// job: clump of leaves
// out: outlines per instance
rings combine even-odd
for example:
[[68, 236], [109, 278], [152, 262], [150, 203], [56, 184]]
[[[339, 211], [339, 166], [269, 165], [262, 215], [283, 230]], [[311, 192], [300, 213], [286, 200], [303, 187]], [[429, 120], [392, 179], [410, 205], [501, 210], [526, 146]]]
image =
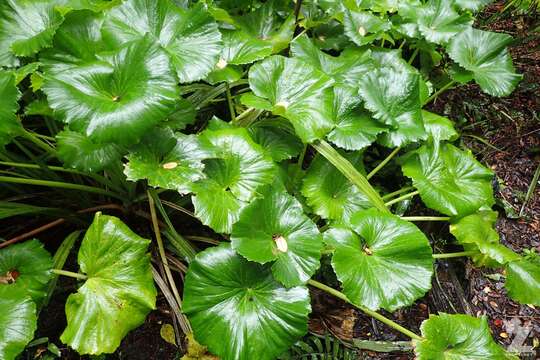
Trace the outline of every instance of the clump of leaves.
[[[308, 286], [317, 287], [350, 303], [413, 339], [418, 359], [486, 357], [505, 360], [509, 355], [491, 338], [486, 320], [458, 314], [431, 315], [417, 335], [375, 312], [380, 309], [391, 311], [410, 305], [430, 290], [434, 259], [469, 255], [478, 266], [505, 267], [507, 295], [521, 302], [540, 305], [540, 265], [535, 257], [518, 255], [500, 244], [494, 225], [492, 173], [468, 151], [452, 143], [460, 136], [450, 120], [423, 109], [447, 88], [474, 81], [482, 91], [494, 96], [510, 95], [522, 77], [514, 70], [507, 48], [511, 37], [472, 28], [475, 13], [490, 1], [308, 1], [293, 3], [277, 0], [263, 2], [143, 0], [8, 0], [0, 5], [0, 150], [5, 199], [1, 204], [0, 217], [64, 213], [75, 204], [86, 204], [72, 219], [101, 207], [151, 219], [166, 280], [154, 275], [190, 344], [189, 357], [210, 356], [206, 350], [223, 359], [275, 359], [306, 334], [311, 307]], [[117, 218], [97, 213], [78, 250], [79, 273], [61, 269], [76, 238], [59, 248], [53, 260], [37, 239], [18, 244], [17, 238], [1, 243], [0, 260], [0, 307], [11, 309], [0, 314], [0, 358], [14, 359], [33, 337], [39, 310], [51, 296], [57, 274], [79, 278], [81, 286], [66, 301], [67, 326], [59, 339], [81, 354], [113, 353], [128, 332], [141, 324], [155, 304], [156, 293], [147, 249], [150, 244]], [[435, 255], [426, 234], [413, 222], [445, 221], [464, 252]], [[215, 245], [198, 252], [176, 224], [185, 213], [201, 221], [199, 239]], [[341, 291], [311, 279], [321, 266], [321, 253], [329, 254]], [[418, 194], [425, 206], [445, 216], [404, 215], [405, 203]], [[24, 203], [12, 200], [31, 186], [47, 186], [46, 195]], [[167, 259], [180, 271], [187, 268], [181, 299]], [[391, 166], [395, 176], [381, 176], [380, 169]], [[150, 215], [139, 204], [148, 198]], [[181, 212], [168, 212], [163, 205]]]

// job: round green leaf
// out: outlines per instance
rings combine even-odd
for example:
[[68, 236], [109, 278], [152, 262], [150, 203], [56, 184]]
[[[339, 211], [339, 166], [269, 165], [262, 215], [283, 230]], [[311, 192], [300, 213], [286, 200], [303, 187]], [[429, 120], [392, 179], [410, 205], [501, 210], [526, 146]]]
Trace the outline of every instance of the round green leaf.
[[456, 222], [450, 225], [450, 233], [455, 236], [459, 243], [463, 245], [468, 250], [477, 250], [481, 253], [472, 257], [477, 266], [499, 266], [513, 260], [519, 259], [519, 256], [503, 245], [499, 243], [499, 235], [493, 227], [497, 219], [498, 213], [494, 211], [478, 211], [480, 212], [463, 217]]
[[469, 28], [453, 38], [450, 42], [447, 50], [450, 57], [465, 69], [472, 72], [475, 80], [483, 91], [493, 96], [505, 96], [510, 94], [515, 88], [522, 77], [521, 75], [515, 73], [511, 58], [506, 47], [512, 40], [511, 36], [504, 34], [485, 31]]
[[429, 319], [424, 321], [421, 326], [421, 331], [424, 339], [420, 341], [415, 341], [415, 354], [419, 360], [464, 360], [479, 359], [502, 360], [508, 359], [504, 350], [492, 338], [486, 317], [476, 318], [468, 315], [439, 313], [439, 315], [430, 315]]
[[205, 9], [203, 4], [198, 4], [189, 9], [180, 8], [170, 0], [126, 0], [121, 5], [114, 8], [107, 13], [103, 30], [104, 36], [107, 40], [118, 44], [122, 44], [145, 36], [145, 34], [151, 34], [153, 38], [157, 39], [169, 57], [176, 70], [180, 82], [189, 82], [202, 79], [213, 69], [219, 58], [221, 51], [221, 35], [216, 24], [210, 15]]
[[465, 30], [471, 26], [473, 22], [472, 18], [469, 13], [460, 14], [454, 9], [454, 5], [452, 1], [440, 0], [433, 0], [420, 5], [413, 2], [403, 2], [400, 6], [399, 11], [400, 15], [416, 23], [420, 32], [428, 41], [438, 44], [445, 44], [460, 32]]
[[273, 122], [266, 124], [262, 122], [258, 122], [248, 129], [254, 140], [265, 149], [266, 153], [270, 155], [275, 162], [279, 162], [297, 156], [303, 149], [303, 145], [300, 139], [294, 135], [294, 130], [277, 126]]
[[149, 241], [138, 236], [117, 218], [97, 213], [83, 240], [79, 250], [78, 261], [80, 268], [88, 277], [76, 293], [69, 296], [66, 303], [67, 326], [60, 339], [81, 354], [90, 354], [95, 355], [114, 352], [122, 339], [128, 332], [142, 324], [150, 310], [155, 308], [156, 290], [153, 283], [150, 262], [150, 256], [147, 252]]
[[1, 147], [9, 143], [14, 136], [22, 130], [21, 125], [17, 118], [16, 113], [19, 107], [18, 101], [20, 94], [15, 82], [15, 76], [13, 73], [6, 71], [0, 71], [0, 147]]
[[263, 264], [268, 262], [273, 261], [271, 269], [275, 279], [288, 287], [292, 287], [306, 283], [320, 266], [319, 260], [321, 255], [322, 239], [317, 227], [304, 213], [302, 205], [281, 186], [276, 185], [272, 187], [268, 186], [262, 193], [262, 198], [253, 201], [242, 210], [239, 220], [233, 226], [231, 237], [232, 246], [237, 252], [251, 261], [255, 261]]
[[402, 166], [402, 170], [405, 175], [413, 180], [413, 184], [418, 190], [423, 201], [428, 207], [450, 216], [464, 216], [475, 212], [484, 205], [490, 207], [494, 204], [493, 192], [491, 184], [493, 173], [477, 161], [470, 152], [461, 150], [450, 144], [428, 144], [413, 152], [405, 161]]
[[424, 125], [426, 131], [434, 142], [438, 142], [446, 140], [453, 140], [457, 139], [459, 135], [455, 129], [453, 125], [452, 121], [445, 117], [423, 110], [422, 109], [422, 114]]
[[[373, 207], [367, 197], [338, 170], [322, 156], [317, 155], [311, 164], [305, 176], [301, 190], [302, 194], [307, 199], [307, 203], [314, 211], [318, 215], [325, 219], [337, 220], [348, 223], [352, 215], [360, 210]], [[348, 154], [343, 152], [343, 156], [357, 168], [360, 172], [364, 173], [362, 153], [358, 152]]]
[[65, 167], [74, 168], [82, 171], [95, 172], [100, 171], [122, 158], [123, 152], [122, 148], [114, 143], [108, 143], [102, 144], [94, 142], [91, 138], [79, 133], [67, 130], [64, 130], [56, 135], [57, 145], [57, 154], [59, 158], [63, 162]]
[[334, 88], [334, 116], [335, 128], [326, 136], [329, 140], [338, 146], [347, 150], [360, 150], [369, 146], [377, 139], [377, 135], [388, 130], [387, 127], [375, 120], [371, 116], [360, 104], [360, 100], [355, 90], [349, 87], [340, 86]]
[[251, 139], [246, 129], [240, 128], [225, 128], [218, 130], [206, 130], [201, 135], [203, 140], [212, 145], [215, 152], [215, 158], [206, 160], [204, 172], [207, 178], [198, 182], [193, 185], [194, 195], [192, 199], [195, 209], [195, 214], [204, 224], [209, 226], [218, 232], [230, 233], [232, 224], [238, 220], [239, 212], [243, 206], [243, 203], [252, 200], [257, 194], [257, 190], [260, 186], [272, 182], [275, 174], [274, 164], [271, 158], [266, 154], [262, 148]]
[[4, 360], [14, 360], [23, 351], [25, 347], [32, 339], [37, 326], [36, 304], [32, 300], [22, 289], [14, 289], [7, 286], [0, 285], [0, 315], [0, 358]]
[[509, 262], [506, 268], [506, 281], [505, 286], [510, 297], [524, 304], [530, 304], [540, 306], [540, 262], [536, 260], [519, 259], [519, 260]]
[[386, 31], [387, 31], [391, 28], [391, 24], [388, 20], [375, 15], [370, 12], [360, 11], [353, 11], [345, 9], [343, 22], [346, 35], [355, 43], [360, 46], [372, 43], [374, 41], [384, 36]]
[[420, 86], [421, 78], [418, 72], [402, 59], [397, 51], [381, 51], [373, 54], [377, 64], [375, 68], [359, 80], [359, 94], [365, 102], [365, 107], [372, 112], [375, 118], [392, 127], [392, 131], [384, 135], [383, 140], [384, 144], [390, 146], [400, 146], [426, 137], [421, 113]]
[[358, 81], [368, 72], [372, 70], [373, 66], [371, 58], [371, 51], [368, 51], [356, 48], [346, 48], [336, 57], [321, 51], [306, 34], [296, 38], [291, 44], [291, 51], [294, 57], [311, 65], [329, 76], [335, 80], [337, 84], [357, 88]]
[[76, 64], [57, 62], [51, 63], [46, 71], [43, 89], [47, 96], [50, 106], [73, 128], [100, 142], [115, 142], [121, 144], [135, 143], [140, 137], [174, 110], [175, 102], [179, 95], [176, 78], [170, 67], [170, 62], [164, 51], [148, 36], [132, 42], [113, 52], [100, 56], [99, 60]]
[[288, 119], [293, 125], [298, 136], [306, 143], [323, 137], [333, 126], [331, 119], [332, 99], [332, 91], [329, 87], [334, 83], [329, 77], [310, 65], [294, 58], [287, 58], [280, 56], [273, 56], [252, 66], [249, 72], [249, 84], [254, 94], [271, 102], [273, 112]]
[[224, 360], [250, 360], [254, 359], [267, 360], [275, 359], [307, 332], [308, 315], [311, 310], [309, 293], [306, 287], [299, 286], [288, 289], [273, 279], [269, 266], [250, 262], [234, 252], [227, 243], [216, 247], [210, 248], [198, 254], [195, 260], [191, 263], [185, 280], [183, 309], [191, 323], [196, 340], [207, 347], [212, 352]]
[[4, 0], [0, 5], [0, 66], [14, 66], [19, 64], [15, 56], [30, 56], [42, 49], [51, 45], [54, 34], [64, 19], [61, 13], [56, 10], [56, 2], [48, 0]]
[[269, 56], [272, 54], [272, 45], [265, 41], [257, 37], [254, 37], [242, 31], [234, 30], [223, 30], [223, 50], [221, 58], [228, 64], [238, 65], [249, 64]]
[[381, 308], [390, 311], [412, 304], [415, 300], [423, 296], [431, 287], [431, 277], [433, 273], [433, 263], [432, 252], [428, 239], [414, 224], [404, 221], [393, 215], [380, 213], [375, 208], [356, 213], [351, 220], [351, 225], [354, 232], [344, 227], [334, 227], [324, 233], [324, 241], [335, 249], [332, 259], [332, 265], [337, 276], [343, 287], [343, 292], [353, 303], [374, 310]]
[[194, 182], [204, 178], [203, 171], [204, 167], [203, 160], [212, 156], [211, 151], [201, 143], [195, 135], [185, 135], [181, 133], [174, 133], [169, 129], [155, 129], [144, 138], [127, 157], [129, 161], [125, 166], [124, 172], [128, 180], [135, 181], [142, 179], [147, 179], [150, 186], [174, 190], [184, 194], [190, 191]]
[[26, 295], [32, 298], [37, 304], [46, 296], [48, 283], [51, 278], [52, 260], [51, 256], [44, 248], [42, 243], [35, 239], [12, 245], [4, 249], [0, 253], [0, 288], [6, 287], [13, 291], [21, 290]]
[[111, 46], [102, 40], [101, 30], [103, 23], [103, 15], [99, 13], [95, 13], [89, 10], [82, 10], [68, 13], [64, 22], [57, 31], [54, 40], [54, 47], [44, 54], [45, 61], [73, 63], [97, 60], [96, 55], [105, 50], [112, 50]]

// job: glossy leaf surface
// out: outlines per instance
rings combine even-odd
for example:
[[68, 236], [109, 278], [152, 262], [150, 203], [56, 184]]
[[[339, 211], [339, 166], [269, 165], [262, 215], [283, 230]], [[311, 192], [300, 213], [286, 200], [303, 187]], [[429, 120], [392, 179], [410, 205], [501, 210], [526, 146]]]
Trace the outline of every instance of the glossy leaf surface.
[[195, 209], [195, 214], [204, 224], [209, 226], [218, 232], [225, 232], [230, 233], [232, 224], [238, 220], [239, 212], [245, 202], [253, 199], [257, 194], [257, 189], [261, 186], [272, 182], [275, 171], [273, 161], [258, 144], [253, 141], [245, 129], [224, 128], [219, 130], [206, 130], [202, 135], [203, 140], [212, 145], [215, 152], [215, 158], [205, 161], [205, 174], [207, 178], [198, 182], [193, 185], [194, 195], [192, 199]]
[[202, 161], [212, 156], [212, 152], [194, 135], [185, 135], [181, 133], [174, 133], [168, 129], [156, 129], [147, 135], [128, 157], [129, 162], [125, 166], [124, 172], [129, 180], [134, 181], [141, 179], [147, 179], [150, 186], [174, 190], [183, 193], [189, 192], [194, 182], [206, 177], [203, 173], [204, 165]]
[[486, 317], [476, 318], [468, 315], [439, 313], [439, 315], [430, 315], [429, 319], [423, 322], [421, 329], [422, 334], [425, 339], [421, 341], [415, 342], [415, 354], [419, 360], [431, 360], [435, 359], [446, 360], [459, 360], [482, 359], [504, 360], [508, 359], [505, 352], [492, 338]]
[[311, 310], [309, 293], [306, 287], [299, 286], [288, 289], [273, 279], [269, 265], [262, 265], [248, 261], [239, 255], [226, 244], [210, 248], [198, 254], [195, 260], [191, 263], [185, 280], [183, 309], [189, 319], [194, 331], [195, 339], [224, 360], [249, 360], [253, 359], [270, 360], [275, 358], [307, 332], [308, 315]]
[[127, 0], [120, 6], [113, 8], [107, 15], [104, 30], [104, 36], [110, 41], [120, 44], [143, 37], [147, 34], [151, 34], [153, 38], [157, 39], [169, 57], [176, 70], [180, 82], [190, 82], [204, 78], [213, 68], [218, 61], [221, 51], [221, 35], [216, 24], [201, 3], [187, 10], [179, 7], [170, 0]]
[[140, 137], [174, 110], [175, 99], [179, 96], [177, 81], [168, 58], [164, 51], [148, 36], [102, 56], [99, 60], [75, 64], [54, 61], [47, 69], [43, 89], [47, 96], [50, 105], [55, 111], [72, 129], [82, 132], [99, 142], [114, 142], [122, 144], [129, 144], [137, 141]]
[[14, 360], [23, 351], [25, 347], [33, 338], [37, 325], [36, 305], [29, 296], [26, 295], [24, 289], [15, 289], [0, 284], [0, 314], [0, 358], [4, 360]]
[[397, 216], [381, 213], [374, 209], [357, 212], [351, 219], [351, 226], [354, 231], [344, 227], [334, 227], [324, 233], [324, 241], [335, 249], [332, 259], [332, 265], [337, 276], [343, 287], [343, 292], [353, 303], [374, 310], [381, 308], [390, 311], [409, 305], [422, 296], [431, 288], [431, 277], [433, 273], [433, 265], [432, 252], [429, 242], [423, 233], [413, 224], [399, 219]]
[[[352, 215], [359, 210], [370, 208], [372, 206], [367, 197], [341, 173], [330, 163], [323, 156], [316, 156], [306, 174], [304, 178], [301, 190], [302, 194], [306, 197], [308, 205], [313, 209], [315, 213], [325, 219], [337, 220], [348, 223]], [[365, 172], [363, 168], [363, 158], [360, 152], [345, 154], [346, 159], [352, 163], [361, 173]]]
[[232, 248], [249, 260], [263, 264], [269, 262], [273, 262], [271, 267], [274, 278], [286, 286], [290, 287], [305, 284], [319, 267], [319, 259], [321, 255], [322, 239], [317, 227], [304, 213], [301, 204], [280, 185], [265, 188], [261, 193], [262, 197], [252, 202], [243, 209], [238, 222], [233, 225], [231, 237]]
[[332, 93], [330, 87], [333, 82], [329, 77], [310, 65], [294, 58], [287, 58], [280, 56], [273, 56], [249, 68], [249, 81], [252, 91], [258, 96], [268, 100], [272, 107], [272, 111], [276, 114], [284, 117], [291, 121], [298, 136], [306, 143], [323, 137], [333, 126], [331, 119], [332, 99]]
[[403, 173], [413, 179], [413, 184], [418, 190], [423, 201], [428, 207], [450, 216], [463, 216], [476, 212], [481, 206], [491, 206], [494, 202], [491, 184], [492, 172], [475, 160], [470, 151], [463, 151], [449, 144], [433, 145], [423, 145], [407, 159], [402, 166]]
[[39, 303], [47, 293], [47, 285], [52, 276], [52, 259], [50, 254], [44, 249], [43, 245], [37, 239], [27, 241], [12, 245], [0, 251], [0, 283], [0, 287], [5, 287], [14, 292], [21, 290], [23, 294], [30, 297], [34, 302]]
[[507, 276], [505, 285], [509, 296], [523, 304], [531, 304], [536, 306], [540, 306], [540, 262], [536, 260], [519, 259], [508, 264], [506, 268], [506, 276]]
[[17, 118], [16, 113], [19, 107], [18, 102], [20, 95], [20, 93], [15, 83], [15, 77], [13, 73], [6, 71], [0, 71], [0, 148], [10, 142], [13, 136], [14, 136], [22, 130], [20, 123]]
[[155, 307], [156, 292], [150, 267], [150, 256], [147, 252], [149, 241], [138, 236], [117, 218], [97, 213], [83, 240], [79, 250], [78, 261], [81, 272], [85, 273], [88, 277], [76, 293], [69, 296], [66, 303], [67, 326], [60, 339], [81, 354], [97, 354], [114, 352], [126, 334], [143, 323], [147, 314]]
[[511, 58], [506, 47], [513, 40], [509, 35], [485, 31], [469, 28], [453, 38], [449, 45], [447, 50], [450, 57], [466, 70], [471, 71], [476, 82], [479, 84], [483, 91], [493, 96], [505, 96], [509, 94], [514, 90], [521, 78], [521, 75], [515, 73]]
[[123, 148], [113, 143], [108, 143], [102, 144], [94, 142], [91, 138], [74, 131], [65, 130], [56, 135], [57, 145], [57, 153], [59, 158], [67, 168], [74, 168], [82, 171], [97, 172], [102, 170], [116, 161], [121, 160], [123, 153]]

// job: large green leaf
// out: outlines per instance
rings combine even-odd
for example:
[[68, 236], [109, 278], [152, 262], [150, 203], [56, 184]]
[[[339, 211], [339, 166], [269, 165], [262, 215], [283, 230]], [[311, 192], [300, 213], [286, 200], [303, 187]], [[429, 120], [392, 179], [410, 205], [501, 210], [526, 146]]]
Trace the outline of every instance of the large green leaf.
[[508, 359], [504, 350], [492, 338], [486, 317], [476, 318], [468, 315], [439, 313], [439, 315], [430, 315], [429, 319], [424, 321], [421, 326], [421, 331], [424, 339], [420, 341], [415, 341], [415, 354], [419, 360], [464, 360], [479, 359], [502, 360]]
[[202, 139], [213, 146], [216, 158], [205, 160], [205, 173], [207, 178], [198, 182], [193, 185], [195, 214], [204, 224], [212, 227], [215, 231], [230, 233], [232, 224], [238, 220], [239, 212], [245, 202], [252, 200], [256, 196], [259, 186], [272, 182], [275, 172], [274, 163], [261, 147], [252, 140], [246, 130], [242, 128], [225, 128], [218, 130], [207, 130], [201, 134]]
[[375, 208], [356, 213], [350, 221], [353, 231], [339, 226], [330, 228], [324, 235], [324, 241], [335, 249], [332, 259], [332, 265], [339, 280], [342, 284], [343, 292], [352, 303], [375, 310], [381, 308], [391, 311], [411, 304], [417, 299], [423, 296], [431, 287], [431, 277], [433, 273], [433, 263], [432, 252], [428, 239], [414, 224], [404, 221], [393, 215], [380, 213]]
[[467, 70], [472, 72], [475, 80], [485, 93], [495, 96], [505, 96], [510, 94], [516, 87], [522, 76], [515, 73], [511, 58], [506, 47], [512, 40], [511, 36], [505, 34], [490, 32], [470, 28], [456, 35], [450, 42], [447, 49], [449, 56], [461, 66]]
[[125, 166], [124, 172], [129, 180], [134, 181], [147, 178], [149, 186], [159, 187], [178, 191], [183, 194], [190, 191], [193, 183], [205, 177], [203, 173], [204, 165], [202, 161], [212, 156], [212, 152], [206, 147], [201, 142], [195, 135], [185, 135], [181, 133], [175, 133], [168, 129], [155, 129], [146, 136], [133, 150], [127, 157], [129, 161]]
[[293, 58], [287, 58], [280, 56], [273, 56], [252, 66], [249, 72], [249, 80], [250, 86], [255, 95], [266, 99], [270, 102], [273, 112], [290, 120], [294, 127], [298, 136], [306, 143], [323, 137], [333, 126], [331, 119], [332, 105], [332, 91], [329, 87], [334, 83], [329, 77], [309, 64]]
[[15, 76], [12, 72], [4, 71], [0, 71], [0, 148], [10, 142], [13, 136], [14, 136], [22, 130], [21, 125], [17, 118], [16, 113], [19, 107], [18, 101], [20, 94], [15, 82]]
[[[288, 47], [290, 41], [293, 36], [295, 27], [295, 16], [290, 10], [288, 14], [284, 8], [282, 0], [269, 0], [253, 11], [232, 17], [232, 21], [234, 26], [253, 37], [258, 38], [272, 45], [273, 53], [277, 53]], [[235, 7], [241, 10], [246, 3], [242, 3]], [[281, 14], [287, 17], [282, 19]]]
[[343, 22], [346, 35], [355, 43], [360, 46], [372, 43], [372, 42], [385, 36], [386, 31], [390, 30], [392, 24], [388, 20], [366, 11], [348, 10], [347, 8], [344, 12], [344, 17]]
[[44, 58], [50, 61], [73, 63], [96, 60], [96, 55], [105, 50], [111, 50], [112, 46], [103, 41], [101, 30], [103, 23], [103, 15], [100, 13], [95, 13], [89, 10], [82, 10], [68, 13], [64, 22], [57, 31], [54, 40], [54, 47], [44, 53]]
[[82, 132], [99, 142], [112, 142], [127, 144], [135, 142], [148, 130], [161, 121], [174, 110], [175, 102], [179, 95], [176, 78], [172, 71], [169, 59], [163, 50], [148, 36], [129, 43], [113, 52], [100, 56], [99, 60], [76, 64], [53, 62], [48, 66], [43, 87], [50, 105], [71, 128]]
[[[308, 205], [313, 209], [315, 213], [325, 219], [337, 220], [348, 223], [352, 215], [360, 210], [373, 207], [367, 197], [338, 170], [322, 156], [317, 155], [311, 164], [304, 178], [301, 190], [302, 194], [306, 197]], [[364, 173], [363, 164], [363, 157], [361, 152], [349, 153], [351, 154], [342, 153], [343, 156], [361, 172]]]
[[334, 79], [337, 84], [349, 86], [353, 88], [357, 88], [357, 83], [365, 74], [373, 69], [373, 63], [371, 59], [371, 51], [368, 51], [356, 48], [346, 48], [336, 57], [321, 51], [310, 39], [307, 35], [301, 35], [294, 40], [291, 44], [291, 51], [294, 57], [299, 59], [311, 65]]
[[503, 245], [499, 243], [499, 235], [493, 227], [497, 219], [498, 214], [494, 211], [487, 210], [478, 212], [464, 217], [450, 225], [450, 232], [455, 236], [459, 243], [463, 245], [466, 250], [477, 250], [481, 253], [472, 257], [476, 264], [479, 266], [487, 265], [492, 266], [499, 266], [508, 262], [519, 259], [519, 256]]
[[0, 288], [6, 287], [13, 291], [21, 290], [26, 295], [32, 298], [37, 304], [47, 295], [47, 285], [52, 276], [52, 259], [49, 253], [44, 249], [42, 245], [38, 240], [34, 239], [21, 243], [12, 245], [4, 249], [0, 253]]
[[369, 146], [377, 139], [377, 135], [388, 130], [388, 128], [374, 119], [360, 104], [360, 99], [356, 92], [353, 88], [342, 86], [336, 86], [334, 89], [334, 116], [335, 128], [326, 136], [329, 140], [338, 146], [347, 150], [360, 150]]
[[253, 139], [265, 149], [266, 153], [270, 155], [275, 162], [277, 162], [297, 156], [303, 149], [303, 145], [300, 139], [294, 135], [294, 130], [288, 121], [283, 118], [279, 119], [272, 119], [268, 122], [260, 121], [256, 123], [248, 129]]
[[120, 44], [143, 37], [147, 34], [151, 34], [153, 38], [157, 39], [168, 55], [177, 72], [180, 82], [190, 82], [204, 78], [213, 68], [218, 61], [221, 51], [221, 35], [216, 24], [210, 15], [205, 9], [203, 4], [198, 4], [187, 10], [179, 7], [170, 0], [126, 0], [119, 6], [112, 9], [107, 14], [103, 30], [104, 36], [107, 40]]
[[441, 0], [433, 0], [420, 5], [415, 2], [401, 2], [399, 11], [400, 15], [417, 24], [420, 32], [428, 41], [438, 44], [445, 44], [460, 32], [465, 30], [471, 26], [473, 21], [469, 13], [459, 14], [454, 7], [453, 1]]
[[306, 283], [320, 266], [319, 260], [321, 255], [322, 239], [317, 227], [304, 213], [301, 203], [286, 192], [282, 185], [267, 186], [262, 193], [262, 198], [254, 200], [242, 210], [239, 220], [233, 226], [231, 237], [232, 246], [237, 252], [251, 261], [255, 261], [263, 264], [272, 261], [272, 271], [274, 278], [287, 287], [292, 287]]
[[423, 146], [411, 154], [402, 165], [403, 174], [413, 179], [413, 184], [418, 190], [423, 201], [427, 206], [440, 212], [452, 216], [464, 216], [475, 212], [482, 206], [491, 206], [494, 202], [491, 182], [493, 173], [477, 161], [470, 152], [461, 150], [450, 144], [429, 144]]
[[506, 268], [506, 281], [505, 286], [508, 292], [509, 296], [523, 304], [530, 304], [540, 306], [540, 261], [536, 260], [521, 259], [509, 262]]
[[97, 172], [102, 170], [122, 158], [123, 152], [122, 148], [114, 143], [108, 143], [102, 144], [94, 142], [91, 138], [77, 132], [64, 130], [56, 135], [57, 145], [57, 155], [67, 168], [74, 168], [82, 171]]
[[29, 56], [34, 54], [43, 48], [50, 46], [55, 32], [62, 22], [64, 18], [60, 12], [56, 10], [57, 2], [48, 0], [6, 0], [0, 3], [0, 66], [13, 66], [18, 65], [18, 61], [14, 56]]
[[128, 332], [143, 323], [148, 312], [155, 307], [156, 291], [153, 282], [150, 263], [150, 256], [147, 252], [149, 241], [138, 236], [117, 218], [97, 213], [83, 240], [79, 250], [78, 261], [81, 270], [88, 278], [76, 293], [69, 296], [66, 303], [67, 326], [60, 339], [81, 354], [97, 354], [114, 352], [122, 339]]
[[455, 129], [453, 125], [452, 121], [445, 117], [423, 110], [422, 111], [422, 115], [425, 129], [433, 141], [438, 142], [446, 140], [453, 140], [457, 139], [459, 135]]
[[384, 135], [384, 144], [391, 146], [400, 146], [426, 137], [421, 114], [420, 87], [421, 78], [418, 72], [401, 58], [397, 51], [380, 51], [373, 54], [377, 66], [359, 80], [359, 94], [365, 102], [365, 107], [373, 112], [373, 116], [393, 128], [389, 133]]
[[0, 315], [0, 359], [7, 360], [12, 360], [16, 359], [17, 355], [23, 351], [25, 347], [32, 339], [37, 326], [36, 304], [32, 300], [22, 289], [13, 289], [7, 286], [0, 285]]
[[276, 358], [307, 332], [308, 315], [311, 310], [309, 292], [303, 285], [288, 289], [273, 279], [269, 266], [250, 262], [234, 252], [227, 243], [207, 250], [198, 254], [195, 260], [191, 263], [185, 280], [183, 309], [191, 323], [196, 340], [204, 345], [208, 346], [209, 350], [224, 360], [250, 360], [254, 359], [269, 360]]

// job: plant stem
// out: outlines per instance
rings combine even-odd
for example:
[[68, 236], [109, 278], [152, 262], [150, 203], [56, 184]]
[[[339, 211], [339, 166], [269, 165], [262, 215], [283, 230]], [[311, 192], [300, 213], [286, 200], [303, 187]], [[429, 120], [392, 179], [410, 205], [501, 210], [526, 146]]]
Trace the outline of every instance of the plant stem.
[[389, 201], [385, 203], [385, 206], [389, 206], [399, 202], [415, 196], [416, 195], [420, 193], [418, 191], [414, 191], [409, 193], [408, 193], [399, 197]]
[[443, 92], [456, 83], [456, 82], [457, 81], [453, 80], [449, 82], [442, 87], [429, 97], [424, 103], [424, 105], [428, 104]]
[[[156, 239], [158, 246], [158, 251], [160, 255], [167, 278], [168, 282], [178, 306], [181, 308], [182, 302], [168, 263], [164, 248], [156, 212], [154, 201], [151, 192], [147, 191], [150, 210], [151, 218]], [[187, 325], [189, 328], [189, 323]]]
[[386, 194], [382, 196], [382, 199], [385, 200], [389, 199], [393, 197], [414, 189], [414, 187], [412, 186], [406, 186], [408, 187], [404, 187], [396, 191]]
[[304, 144], [303, 150], [302, 151], [299, 156], [297, 164], [297, 166], [298, 174], [302, 169], [302, 168], [305, 156], [307, 149], [307, 144]]
[[60, 275], [75, 278], [81, 280], [86, 280], [88, 277], [86, 275], [69, 271], [58, 269], [52, 269], [52, 272], [58, 275]]
[[22, 136], [50, 154], [54, 156], [56, 156], [56, 150], [52, 147], [46, 143], [30, 132], [29, 132], [25, 130], [21, 133]]
[[419, 50], [418, 46], [417, 49], [416, 47], [408, 62], [408, 64], [412, 64], [412, 63], [416, 57], [419, 51]]
[[346, 159], [342, 156], [329, 144], [323, 140], [319, 140], [312, 143], [312, 146], [331, 163], [347, 178], [363, 192], [374, 207], [385, 213], [390, 213], [390, 210], [386, 206], [378, 193], [371, 185], [367, 179]]
[[230, 88], [227, 82], [226, 85], [226, 93], [227, 101], [231, 118], [231, 120], [234, 124], [236, 117], [236, 115], [233, 102], [232, 99]]
[[531, 199], [538, 182], [540, 175], [540, 163], [539, 163], [536, 169], [531, 182], [529, 186], [526, 194], [525, 199], [520, 210], [519, 214], [520, 218], [522, 216], [526, 206], [530, 199]]
[[110, 181], [104, 177], [96, 174], [87, 173], [72, 169], [67, 169], [62, 167], [45, 165], [41, 166], [36, 164], [23, 163], [9, 162], [0, 162], [0, 165], [12, 167], [26, 168], [33, 169], [46, 169], [54, 171], [76, 174], [84, 176], [89, 177], [104, 185], [108, 186], [116, 191], [122, 192], [120, 191], [122, 190], [117, 187]]
[[117, 195], [117, 194], [101, 188], [77, 184], [61, 182], [33, 179], [0, 176], [0, 182], [9, 183], [25, 184], [30, 185], [43, 186], [55, 188], [61, 188], [81, 191], [99, 194], [107, 196], [116, 198], [120, 200], [124, 200], [123, 196]]
[[411, 221], [449, 221], [450, 219], [450, 217], [446, 217], [428, 216], [402, 216], [401, 218], [402, 220]]
[[434, 254], [431, 256], [435, 259], [443, 259], [459, 257], [471, 256], [472, 255], [478, 254], [478, 252], [476, 251], [462, 251], [464, 252], [448, 253]]
[[423, 338], [416, 334], [393, 321], [374, 311], [368, 309], [362, 306], [355, 305], [347, 298], [345, 294], [326, 285], [317, 281], [311, 279], [308, 280], [308, 284], [324, 291], [352, 305], [356, 307], [368, 315], [378, 320], [412, 339], [417, 340], [423, 340]]
[[397, 147], [381, 162], [365, 177], [369, 180], [370, 179], [380, 170], [399, 152], [401, 148], [399, 147]]

